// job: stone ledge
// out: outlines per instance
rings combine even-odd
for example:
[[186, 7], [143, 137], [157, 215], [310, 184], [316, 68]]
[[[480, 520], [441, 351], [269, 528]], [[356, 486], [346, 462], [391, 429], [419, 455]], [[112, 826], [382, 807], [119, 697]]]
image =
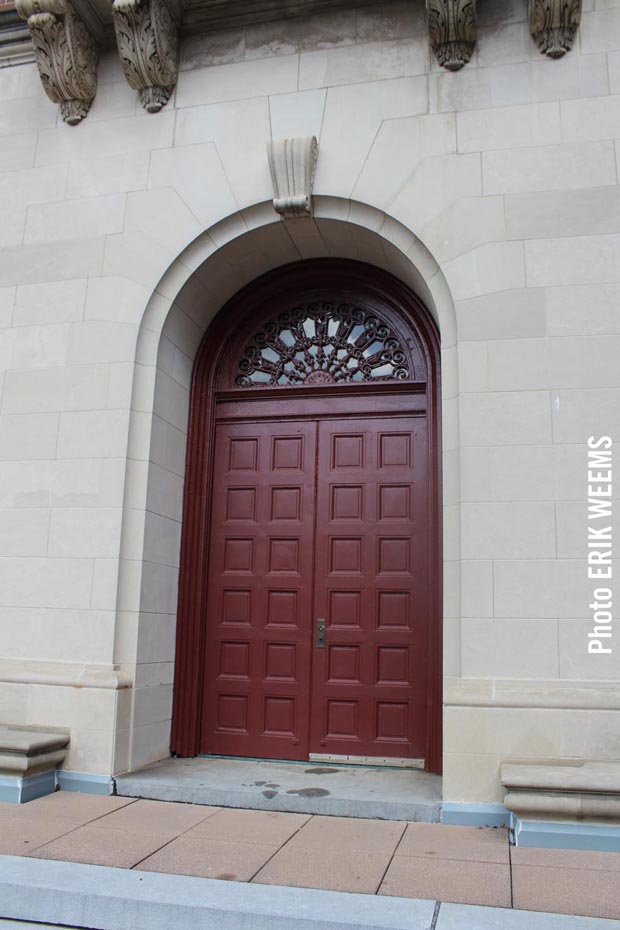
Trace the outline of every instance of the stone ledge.
[[525, 789], [559, 791], [581, 791], [589, 793], [611, 793], [620, 795], [620, 761], [589, 762], [584, 760], [572, 761], [568, 760], [545, 764], [503, 763], [501, 768], [502, 784], [511, 789]]
[[132, 687], [132, 678], [117, 666], [98, 665], [85, 663], [46, 662], [33, 660], [17, 660], [2, 659], [0, 663], [0, 682], [29, 685], [51, 685], [63, 687], [73, 687], [118, 690]]
[[609, 823], [620, 823], [620, 761], [593, 762], [576, 760], [551, 762], [543, 764], [504, 762], [501, 767], [501, 784], [507, 791], [504, 801], [505, 807], [520, 819], [552, 822], [594, 820]]
[[0, 726], [0, 800], [22, 803], [55, 791], [56, 771], [65, 761], [70, 735], [42, 730], [32, 730], [11, 726]]
[[65, 760], [69, 739], [69, 734], [30, 730], [9, 726], [0, 726], [0, 774], [28, 776], [57, 767]]
[[452, 707], [527, 708], [547, 708], [585, 710], [620, 710], [620, 691], [617, 682], [568, 680], [478, 679], [447, 677], [444, 682], [444, 705]]

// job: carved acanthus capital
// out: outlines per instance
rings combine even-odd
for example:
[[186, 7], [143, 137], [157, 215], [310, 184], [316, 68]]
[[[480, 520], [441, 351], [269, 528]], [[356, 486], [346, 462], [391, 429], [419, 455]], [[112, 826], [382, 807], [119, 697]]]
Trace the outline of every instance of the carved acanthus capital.
[[312, 193], [318, 155], [318, 143], [315, 136], [304, 138], [288, 138], [270, 142], [267, 146], [269, 163], [274, 191], [274, 209], [285, 218], [312, 216]]
[[470, 60], [475, 46], [477, 33], [476, 22], [476, 0], [426, 0], [430, 44], [440, 64], [447, 69], [453, 71], [459, 70]]
[[59, 104], [63, 120], [72, 126], [79, 123], [88, 112], [96, 93], [96, 68], [98, 53], [96, 44], [91, 34], [75, 11], [70, 0], [16, 0], [16, 7], [20, 16], [27, 21], [33, 44], [39, 73], [45, 92], [52, 101]]
[[530, 31], [540, 50], [549, 57], [556, 58], [563, 56], [572, 46], [581, 20], [582, 0], [529, 0], [529, 17]]
[[139, 91], [141, 103], [148, 112], [157, 112], [168, 102], [177, 81], [179, 45], [178, 36], [178, 25], [164, 0], [114, 0], [112, 10], [118, 49], [126, 80], [133, 89]]

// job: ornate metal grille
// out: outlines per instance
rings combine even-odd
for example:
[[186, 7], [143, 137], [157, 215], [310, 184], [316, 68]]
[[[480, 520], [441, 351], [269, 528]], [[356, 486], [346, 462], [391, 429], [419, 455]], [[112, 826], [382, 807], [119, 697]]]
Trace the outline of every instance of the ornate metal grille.
[[411, 380], [411, 364], [400, 340], [391, 327], [371, 311], [345, 304], [318, 303], [296, 308], [268, 322], [254, 336], [243, 352], [235, 377], [237, 387], [311, 385], [349, 382]]

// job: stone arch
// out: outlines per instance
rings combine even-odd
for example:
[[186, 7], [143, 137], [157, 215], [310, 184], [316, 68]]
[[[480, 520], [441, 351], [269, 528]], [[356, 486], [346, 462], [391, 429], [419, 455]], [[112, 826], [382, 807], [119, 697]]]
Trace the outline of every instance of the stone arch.
[[[138, 337], [130, 422], [115, 635], [115, 664], [134, 673], [134, 693], [129, 752], [131, 769], [168, 756], [169, 749], [182, 501], [190, 382], [195, 354], [214, 315], [240, 287], [267, 271], [304, 258], [325, 256], [356, 259], [391, 272], [419, 296], [436, 321], [441, 338], [444, 517], [444, 582], [455, 593], [455, 568], [460, 543], [453, 490], [458, 487], [458, 453], [456, 327], [453, 303], [442, 270], [422, 242], [399, 222], [373, 207], [329, 197], [316, 197], [314, 219], [282, 221], [267, 202], [227, 217], [193, 241], [164, 274], [147, 305]], [[458, 631], [444, 621], [447, 650], [452, 650]]]

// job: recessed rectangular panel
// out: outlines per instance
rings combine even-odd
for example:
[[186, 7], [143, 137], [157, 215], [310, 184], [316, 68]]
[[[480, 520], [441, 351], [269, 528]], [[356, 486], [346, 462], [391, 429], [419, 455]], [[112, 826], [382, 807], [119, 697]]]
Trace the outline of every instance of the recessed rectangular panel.
[[404, 629], [409, 628], [410, 624], [411, 608], [410, 600], [411, 596], [409, 592], [405, 591], [380, 591], [378, 595], [378, 605], [377, 626], [380, 628], [399, 628]]
[[362, 540], [359, 538], [330, 538], [330, 556], [329, 571], [332, 573], [361, 573], [362, 563]]
[[358, 739], [358, 701], [353, 701], [332, 699], [327, 701], [327, 737], [336, 737], [342, 739], [349, 739], [354, 740]]
[[409, 683], [409, 650], [407, 646], [379, 646], [377, 650], [377, 680], [378, 684], [382, 684], [393, 685], [397, 684], [406, 685]]
[[299, 521], [301, 517], [302, 488], [296, 487], [286, 487], [288, 488], [274, 487], [271, 492], [271, 497], [270, 518], [272, 521], [285, 520]]
[[266, 697], [264, 704], [264, 732], [267, 734], [277, 735], [294, 736], [294, 699], [286, 697]]
[[345, 645], [336, 644], [328, 646], [328, 668], [327, 679], [329, 683], [340, 682], [353, 683], [360, 684], [359, 661], [360, 657], [359, 655], [360, 647], [356, 645]]
[[299, 539], [295, 538], [273, 538], [269, 540], [268, 572], [276, 573], [299, 573]]
[[224, 572], [251, 572], [253, 569], [253, 552], [254, 540], [250, 538], [226, 538], [224, 542]]
[[293, 469], [297, 470], [301, 469], [303, 460], [303, 437], [274, 437], [272, 443], [272, 470]]
[[255, 521], [256, 515], [256, 492], [255, 488], [228, 488], [227, 493], [226, 520], [231, 521]]
[[267, 643], [265, 657], [265, 679], [275, 679], [292, 681], [295, 677], [295, 661], [296, 645], [289, 643]]
[[412, 437], [410, 433], [382, 433], [379, 437], [379, 462], [381, 467], [407, 466], [411, 466], [412, 462], [411, 449], [411, 443]]
[[378, 571], [383, 574], [402, 573], [407, 573], [410, 569], [410, 538], [406, 537], [397, 538], [393, 537], [385, 537], [378, 540], [379, 553], [378, 554]]
[[408, 704], [403, 702], [378, 702], [376, 709], [376, 739], [380, 741], [393, 742], [408, 742]]
[[411, 518], [411, 490], [410, 485], [383, 485], [379, 487], [379, 504], [378, 511], [380, 520], [403, 520]]
[[221, 622], [227, 624], [247, 624], [250, 622], [251, 610], [251, 591], [247, 590], [229, 590], [224, 589], [222, 593]]
[[363, 435], [348, 435], [334, 435], [332, 438], [332, 457], [331, 466], [333, 470], [344, 468], [361, 468], [363, 465], [363, 459], [364, 439]]
[[290, 591], [270, 590], [268, 594], [267, 617], [267, 624], [280, 625], [297, 626], [298, 619], [297, 612], [298, 608], [297, 591]]
[[331, 591], [329, 602], [330, 606], [328, 620], [329, 627], [360, 627], [361, 609], [361, 593], [357, 591]]
[[247, 678], [249, 673], [249, 663], [250, 647], [248, 642], [236, 642], [220, 642], [219, 676], [229, 678]]
[[363, 515], [363, 498], [364, 490], [362, 486], [346, 486], [334, 485], [331, 489], [331, 495], [330, 518], [333, 521], [345, 520], [349, 521], [362, 519]]
[[229, 448], [229, 470], [249, 470], [256, 471], [258, 464], [258, 448], [259, 440], [256, 438], [231, 438]]
[[218, 700], [217, 729], [232, 732], [243, 733], [247, 733], [247, 695], [240, 695], [220, 694]]

